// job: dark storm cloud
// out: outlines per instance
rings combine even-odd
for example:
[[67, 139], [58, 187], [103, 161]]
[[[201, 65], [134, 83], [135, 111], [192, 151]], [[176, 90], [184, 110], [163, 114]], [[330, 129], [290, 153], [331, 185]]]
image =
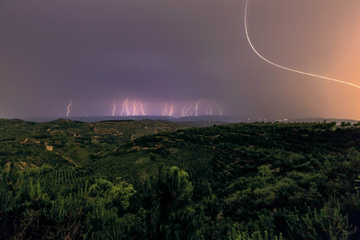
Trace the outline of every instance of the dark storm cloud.
[[[20, 98], [12, 100], [17, 108], [26, 100], [42, 106], [34, 97], [46, 99], [54, 104], [61, 99], [76, 97], [88, 102], [89, 96], [100, 99], [117, 97], [122, 94], [155, 99], [178, 98], [192, 98], [207, 95], [216, 95], [220, 87], [215, 73], [221, 64], [217, 59], [218, 55], [216, 45], [217, 35], [222, 35], [215, 23], [221, 21], [221, 13], [214, 2], [203, 3], [150, 1], [53, 1], [10, 2], [3, 3], [2, 14], [6, 18], [1, 22], [3, 41], [1, 48], [3, 53], [2, 62], [4, 67], [9, 66], [7, 78], [3, 82], [4, 88], [13, 88], [9, 90]], [[14, 76], [21, 71], [22, 77]], [[29, 110], [33, 111], [33, 105]]]
[[[169, 101], [191, 102], [202, 98], [211, 99], [224, 107], [228, 114], [257, 115], [284, 114], [296, 115], [298, 110], [315, 114], [314, 109], [310, 110], [303, 104], [316, 98], [299, 92], [291, 94], [287, 92], [305, 88], [297, 80], [307, 84], [312, 84], [307, 80], [289, 73], [282, 73], [263, 62], [252, 52], [246, 40], [243, 25], [243, 14], [245, 1], [192, 0], [166, 1], [155, 0], [147, 1], [121, 1], [107, 0], [101, 1], [89, 0], [85, 1], [59, 0], [50, 1], [39, 0], [35, 1], [1, 1], [0, 6], [0, 115], [11, 117], [50, 115], [56, 112], [63, 113], [70, 99], [74, 101], [73, 108], [78, 110], [78, 114], [105, 114], [99, 110], [107, 104], [111, 108], [112, 101], [122, 101], [126, 98], [137, 98], [146, 101], [162, 102]], [[254, 13], [250, 19], [252, 37], [256, 46], [273, 59], [311, 70], [326, 69], [327, 62], [316, 64], [304, 52], [313, 42], [305, 44], [302, 36], [307, 32], [299, 28], [299, 34], [295, 34], [291, 29], [302, 24], [307, 28], [313, 24], [310, 34], [319, 34], [315, 36], [316, 43], [323, 42], [319, 30], [327, 33], [340, 17], [334, 17], [329, 27], [320, 21], [325, 15], [312, 12], [308, 4], [300, 10], [311, 13], [309, 19], [305, 19], [291, 9], [303, 4], [298, 0], [286, 7], [281, 0], [275, 2], [256, 0], [252, 1]], [[313, 59], [319, 62], [327, 49], [316, 49]], [[339, 41], [339, 36], [333, 41], [326, 41], [330, 48], [335, 48]], [[335, 52], [327, 53], [325, 57], [334, 58]], [[336, 12], [338, 8], [336, 4], [329, 9]], [[276, 46], [284, 47], [285, 51], [279, 51]], [[295, 15], [293, 22], [286, 20]], [[323, 6], [315, 6], [318, 11]], [[288, 83], [283, 79], [293, 79]], [[356, 11], [348, 14], [355, 16]], [[298, 98], [307, 98], [301, 102]]]

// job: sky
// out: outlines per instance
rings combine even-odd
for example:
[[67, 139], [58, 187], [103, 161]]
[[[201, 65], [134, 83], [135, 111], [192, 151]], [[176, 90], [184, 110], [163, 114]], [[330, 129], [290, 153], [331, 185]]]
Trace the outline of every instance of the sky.
[[[295, 73], [278, 68], [264, 61], [252, 50], [247, 39], [244, 26], [245, 0], [52, 0], [0, 0], [0, 117], [7, 118], [95, 116], [127, 115], [127, 111], [122, 106], [127, 98], [129, 115], [137, 114], [141, 115], [140, 102], [146, 115], [171, 115], [177, 117], [188, 115], [214, 115], [239, 116], [247, 118], [297, 118], [316, 117], [360, 119], [360, 89], [348, 85]], [[252, 0], [248, 18], [248, 28], [252, 43], [258, 52], [267, 59], [282, 66], [355, 84], [360, 86], [360, 0]]]

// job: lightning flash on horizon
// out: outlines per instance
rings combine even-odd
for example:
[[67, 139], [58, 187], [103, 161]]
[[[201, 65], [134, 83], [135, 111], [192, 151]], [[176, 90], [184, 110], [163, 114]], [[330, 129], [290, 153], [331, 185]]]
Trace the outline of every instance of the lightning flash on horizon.
[[70, 99], [70, 102], [68, 106], [67, 107], [67, 112], [66, 116], [68, 117], [70, 112], [70, 107], [73, 103], [72, 104], [72, 99]]
[[112, 116], [114, 116], [116, 107], [115, 105], [115, 101], [114, 100], [113, 105]]
[[165, 108], [163, 112], [163, 116], [167, 115], [167, 101], [165, 107]]
[[195, 110], [195, 116], [198, 116], [198, 106], [200, 102], [202, 99], [201, 99], [196, 103]]
[[222, 116], [222, 114], [223, 114], [221, 109], [219, 105], [215, 104], [218, 106], [219, 111], [219, 115]]
[[[206, 115], [212, 115], [212, 106], [208, 104], [207, 108], [206, 109]], [[208, 111], [209, 108], [209, 113]]]
[[133, 103], [133, 116], [138, 115], [136, 103], [137, 102], [136, 99]]
[[142, 110], [142, 115], [145, 116], [145, 114], [142, 103], [139, 101], [136, 102], [140, 105], [141, 112]]
[[171, 104], [169, 109], [168, 110], [168, 105], [166, 101], [165, 107], [162, 114], [164, 115], [162, 116], [172, 116], [174, 108], [174, 104]]
[[126, 109], [126, 111], [127, 116], [129, 116], [128, 101], [128, 99], [126, 99], [123, 104], [122, 107], [123, 108], [121, 113], [121, 117]]
[[173, 103], [170, 107], [170, 110], [168, 116], [172, 116], [174, 107]]
[[[203, 114], [210, 115], [214, 115], [214, 109], [216, 106], [219, 110], [219, 115], [222, 116], [222, 111], [220, 107], [217, 103], [204, 98], [202, 98], [197, 101], [191, 102], [186, 104], [181, 108], [177, 102], [165, 102], [165, 107], [162, 111], [162, 116], [181, 117], [193, 116], [197, 117]], [[113, 117], [119, 113], [116, 112], [119, 111], [120, 116], [140, 116], [138, 115], [146, 116], [145, 111], [149, 104], [148, 101], [145, 106], [139, 100], [132, 98], [129, 100], [127, 97], [122, 103], [122, 107], [121, 114], [119, 110], [118, 110], [119, 106], [116, 106], [116, 101], [113, 101], [112, 108], [112, 115]], [[71, 108], [73, 104], [72, 99], [70, 99], [70, 103], [68, 104], [67, 109], [66, 117], [69, 117]], [[159, 110], [157, 105], [157, 109]], [[55, 112], [54, 107], [53, 110]], [[131, 106], [128, 105], [131, 104]]]
[[181, 117], [187, 116], [186, 115], [186, 110], [185, 112], [186, 108], [186, 104], [182, 109]]
[[263, 56], [257, 51], [252, 42], [250, 36], [248, 28], [249, 28], [248, 23], [248, 19], [250, 12], [250, 10], [251, 0], [246, 0], [245, 10], [244, 19], [245, 31], [247, 39], [248, 42], [253, 51], [262, 59], [268, 63], [279, 68], [289, 71], [305, 75], [319, 78], [340, 83], [346, 84], [360, 89], [360, 86], [359, 86], [355, 84], [340, 80], [323, 76], [297, 70], [285, 67], [281, 65], [275, 63], [269, 60]]
[[120, 114], [122, 117], [124, 110], [125, 112], [126, 107], [125, 109], [125, 100], [122, 106], [122, 110]]

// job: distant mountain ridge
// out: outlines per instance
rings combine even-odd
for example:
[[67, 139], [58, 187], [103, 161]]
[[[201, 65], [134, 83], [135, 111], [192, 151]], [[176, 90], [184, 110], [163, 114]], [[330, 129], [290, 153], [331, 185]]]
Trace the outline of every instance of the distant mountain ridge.
[[[292, 119], [272, 118], [267, 119], [267, 118], [260, 119], [258, 118], [249, 118], [238, 116], [224, 116], [210, 115], [190, 116], [182, 117], [178, 118], [169, 116], [151, 115], [147, 115], [145, 116], [89, 116], [67, 117], [62, 119], [68, 119], [74, 121], [79, 121], [88, 123], [104, 121], [117, 121], [132, 120], [136, 121], [145, 120], [158, 120], [176, 122], [204, 122], [215, 122], [234, 123], [238, 123], [242, 122], [246, 123], [259, 122], [298, 122], [336, 122], [338, 125], [342, 122], [346, 122], [355, 123], [359, 121], [352, 119], [330, 118], [313, 117], [311, 118], [296, 118]], [[55, 117], [47, 118], [43, 118], [24, 118], [23, 120], [27, 121], [40, 122], [45, 122], [54, 121], [60, 118]]]

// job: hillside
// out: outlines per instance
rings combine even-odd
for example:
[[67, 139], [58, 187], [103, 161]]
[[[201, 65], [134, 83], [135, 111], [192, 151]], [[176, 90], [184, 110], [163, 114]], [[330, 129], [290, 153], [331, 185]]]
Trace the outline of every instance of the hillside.
[[80, 166], [89, 159], [91, 155], [95, 156], [104, 152], [112, 151], [120, 146], [131, 142], [135, 139], [141, 136], [161, 132], [167, 132], [191, 127], [208, 126], [211, 124], [203, 121], [195, 123], [191, 122], [174, 123], [169, 121], [157, 120], [147, 120], [135, 121], [131, 120], [117, 121], [105, 121], [93, 123], [87, 123], [62, 119], [49, 122], [38, 123], [19, 120], [12, 120], [0, 119], [0, 166], [15, 160], [25, 166], [40, 166], [44, 164], [49, 164], [53, 166]]
[[75, 122], [62, 119], [46, 123], [35, 123], [16, 120], [1, 120], [1, 140], [0, 159], [4, 170], [1, 181], [1, 230], [3, 238], [34, 239], [56, 238], [93, 239], [254, 239], [281, 237], [287, 239], [358, 239], [360, 224], [360, 207], [358, 185], [360, 170], [360, 130], [357, 125], [329, 123], [261, 123], [218, 125], [198, 128], [199, 123], [177, 123], [150, 120], [134, 121], [111, 121], [92, 123]]

